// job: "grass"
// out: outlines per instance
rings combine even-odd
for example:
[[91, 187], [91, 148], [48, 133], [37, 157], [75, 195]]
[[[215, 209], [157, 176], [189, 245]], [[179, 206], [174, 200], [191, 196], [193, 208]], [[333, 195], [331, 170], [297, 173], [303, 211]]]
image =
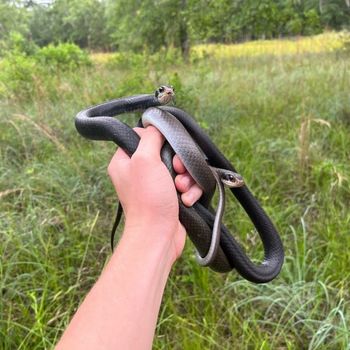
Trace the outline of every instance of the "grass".
[[343, 48], [344, 40], [347, 34], [345, 32], [337, 34], [331, 32], [329, 33], [308, 37], [297, 37], [289, 39], [279, 40], [263, 40], [233, 45], [216, 44], [206, 45], [198, 45], [194, 48], [194, 52], [200, 56], [211, 55], [220, 58], [229, 57], [239, 57], [268, 55], [281, 56], [311, 53], [322, 53], [335, 51]]
[[[75, 114], [86, 106], [120, 96], [151, 91], [161, 83], [168, 82], [178, 87], [177, 104], [191, 112], [241, 173], [278, 228], [286, 250], [286, 259], [280, 277], [267, 285], [255, 285], [241, 279], [235, 272], [223, 275], [199, 267], [195, 262], [192, 245], [188, 242], [183, 256], [174, 267], [164, 296], [154, 344], [154, 349], [350, 349], [349, 271], [350, 257], [349, 249], [350, 151], [350, 56], [343, 50], [335, 50], [336, 35], [331, 41], [329, 35], [308, 39], [249, 43], [225, 47], [224, 54], [206, 55], [186, 65], [175, 59], [171, 64], [157, 65], [156, 59], [147, 65], [130, 66], [101, 55], [93, 66], [44, 76], [33, 74], [33, 83], [23, 92], [2, 98], [0, 120], [0, 291], [0, 349], [50, 349], [56, 343], [82, 299], [96, 279], [110, 255], [109, 234], [115, 210], [115, 195], [106, 173], [106, 168], [115, 148], [111, 143], [90, 142], [79, 137], [73, 123]], [[234, 200], [230, 199], [224, 220], [252, 256], [261, 258], [261, 244], [251, 225]], [[221, 47], [209, 46], [205, 50], [220, 53]], [[325, 49], [314, 49], [315, 41]]]

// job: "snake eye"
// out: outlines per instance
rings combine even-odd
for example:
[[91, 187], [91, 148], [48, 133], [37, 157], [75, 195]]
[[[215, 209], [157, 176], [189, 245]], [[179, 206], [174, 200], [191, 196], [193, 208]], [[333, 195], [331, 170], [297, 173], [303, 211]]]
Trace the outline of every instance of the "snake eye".
[[236, 182], [236, 180], [235, 176], [234, 176], [231, 174], [226, 174], [223, 176], [225, 180], [233, 182]]
[[160, 94], [161, 93], [164, 92], [165, 89], [162, 85], [159, 89]]

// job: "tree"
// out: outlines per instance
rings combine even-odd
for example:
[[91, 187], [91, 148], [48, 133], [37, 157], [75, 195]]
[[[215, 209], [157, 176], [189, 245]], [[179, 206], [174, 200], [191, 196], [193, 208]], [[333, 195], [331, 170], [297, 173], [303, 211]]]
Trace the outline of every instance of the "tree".
[[339, 0], [328, 0], [327, 2], [323, 1], [321, 6], [321, 2], [320, 4], [321, 20], [324, 26], [331, 28], [337, 29], [338, 30], [350, 25], [350, 12], [349, 1]]
[[285, 35], [310, 35], [321, 32], [323, 28], [340, 29], [350, 27], [350, 0], [189, 0], [0, 0], [0, 41], [8, 40], [10, 31], [17, 31], [26, 39], [32, 38], [40, 47], [50, 43], [73, 42], [81, 47], [97, 50], [111, 49], [155, 52], [162, 48], [176, 47], [180, 49], [184, 58], [188, 59], [191, 42], [221, 42], [228, 43], [245, 40], [277, 37]]
[[108, 30], [111, 34], [112, 39], [116, 48], [123, 50], [131, 50], [141, 51], [146, 49], [152, 52], [158, 51], [161, 47], [177, 47], [181, 49], [184, 56], [188, 56], [190, 41], [188, 26], [188, 0], [146, 0], [142, 1], [136, 0], [121, 0], [117, 2], [110, 0], [107, 6], [108, 18]]
[[82, 47], [92, 49], [105, 49], [109, 46], [108, 39], [108, 35], [106, 35], [105, 18], [105, 2], [94, 0], [57, 0], [48, 6], [43, 6], [37, 5], [33, 7], [30, 25], [31, 31], [33, 34], [33, 39], [41, 46], [46, 45], [51, 42], [72, 42]]
[[28, 34], [29, 30], [28, 23], [29, 15], [25, 8], [20, 7], [18, 2], [14, 1], [4, 0], [0, 0], [0, 40], [5, 40], [13, 30], [24, 35]]

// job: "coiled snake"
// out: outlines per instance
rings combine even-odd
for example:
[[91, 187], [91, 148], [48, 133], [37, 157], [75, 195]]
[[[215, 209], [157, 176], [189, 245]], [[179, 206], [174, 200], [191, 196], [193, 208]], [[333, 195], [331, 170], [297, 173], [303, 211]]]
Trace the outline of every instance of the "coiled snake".
[[[134, 130], [124, 123], [113, 117], [123, 113], [139, 111], [143, 112], [141, 126], [153, 125], [158, 128], [165, 137], [167, 141], [162, 149], [161, 156], [174, 179], [176, 174], [172, 166], [173, 155], [177, 153], [191, 175], [203, 190], [203, 194], [199, 201], [189, 208], [184, 206], [179, 198], [179, 217], [187, 233], [197, 250], [197, 259], [201, 265], [209, 266], [214, 270], [220, 272], [227, 272], [233, 269], [237, 270], [239, 274], [251, 282], [262, 283], [268, 282], [277, 276], [282, 266], [284, 258], [283, 248], [279, 235], [271, 221], [240, 176], [231, 164], [218, 149], [190, 115], [181, 109], [171, 106], [163, 106], [172, 100], [174, 93], [173, 88], [168, 86], [162, 86], [153, 94], [146, 94], [117, 99], [98, 105], [90, 107], [78, 113], [75, 119], [76, 128], [81, 135], [92, 140], [99, 140], [112, 141], [124, 149], [130, 157], [138, 147], [139, 137]], [[231, 191], [248, 215], [259, 234], [264, 248], [264, 260], [259, 264], [253, 263], [247, 256], [239, 244], [230, 233], [227, 227], [220, 222], [224, 206], [224, 192], [222, 183], [229, 185]], [[220, 197], [217, 216], [211, 207], [210, 203], [214, 193], [217, 182], [220, 192]]]

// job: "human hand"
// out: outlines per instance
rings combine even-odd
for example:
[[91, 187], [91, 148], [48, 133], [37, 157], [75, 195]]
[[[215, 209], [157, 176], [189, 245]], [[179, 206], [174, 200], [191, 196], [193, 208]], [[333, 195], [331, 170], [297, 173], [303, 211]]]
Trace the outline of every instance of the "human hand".
[[[141, 227], [147, 231], [147, 235], [157, 234], [154, 240], [164, 239], [172, 242], [174, 260], [181, 255], [185, 241], [185, 231], [179, 220], [179, 209], [176, 188], [181, 194], [181, 199], [186, 206], [190, 206], [201, 197], [202, 191], [186, 170], [183, 164], [176, 155], [173, 160], [173, 167], [178, 174], [175, 179], [175, 185], [169, 172], [160, 157], [160, 152], [165, 139], [162, 135], [154, 126], [150, 126], [145, 129], [141, 128], [134, 129], [141, 138], [138, 148], [131, 158], [119, 147], [108, 166], [108, 172], [124, 210], [126, 221], [126, 227]], [[157, 232], [161, 232], [161, 238]]]

